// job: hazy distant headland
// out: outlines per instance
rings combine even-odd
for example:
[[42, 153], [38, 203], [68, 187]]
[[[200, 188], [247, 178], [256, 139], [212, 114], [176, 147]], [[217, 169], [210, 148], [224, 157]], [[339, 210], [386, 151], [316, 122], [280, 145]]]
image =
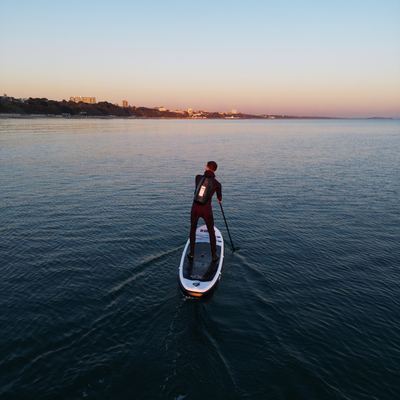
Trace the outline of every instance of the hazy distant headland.
[[[329, 117], [303, 116], [275, 115], [265, 114], [246, 114], [233, 110], [230, 112], [208, 111], [201, 110], [195, 111], [190, 109], [186, 110], [168, 110], [164, 107], [147, 108], [145, 107], [127, 106], [123, 107], [105, 101], [92, 104], [80, 101], [79, 102], [62, 100], [61, 102], [44, 98], [17, 99], [10, 97], [0, 96], [0, 117], [45, 117], [90, 118], [145, 118], [168, 119], [339, 119], [341, 118]], [[375, 119], [392, 119], [390, 118], [372, 117]]]

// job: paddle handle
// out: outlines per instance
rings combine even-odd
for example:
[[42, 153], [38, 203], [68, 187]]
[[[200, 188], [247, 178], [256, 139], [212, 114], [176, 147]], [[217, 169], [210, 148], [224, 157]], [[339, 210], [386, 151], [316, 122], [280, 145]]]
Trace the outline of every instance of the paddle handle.
[[227, 223], [224, 212], [222, 207], [222, 203], [220, 202], [219, 202], [221, 209], [222, 213], [225, 223], [228, 233], [232, 247], [234, 253], [235, 250], [231, 237]]

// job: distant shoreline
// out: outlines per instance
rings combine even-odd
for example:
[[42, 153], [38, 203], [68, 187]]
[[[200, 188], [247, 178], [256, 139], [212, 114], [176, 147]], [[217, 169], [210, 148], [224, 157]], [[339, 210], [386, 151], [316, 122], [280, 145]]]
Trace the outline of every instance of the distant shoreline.
[[104, 119], [178, 119], [239, 120], [249, 119], [270, 120], [279, 120], [284, 119], [299, 120], [304, 119], [311, 120], [332, 119], [336, 120], [347, 119], [394, 119], [385, 117], [354, 118], [332, 117], [276, 115], [266, 114], [247, 114], [234, 111], [228, 113], [222, 112], [208, 111], [200, 110], [196, 112], [191, 110], [186, 111], [180, 110], [174, 111], [168, 110], [163, 107], [151, 108], [131, 106], [123, 107], [106, 102], [102, 102], [91, 104], [82, 102], [64, 101], [60, 102], [43, 98], [16, 99], [8, 97], [0, 97], [0, 118], [64, 118], [83, 119], [87, 118]]
[[26, 114], [0, 113], [0, 119], [75, 119], [98, 119], [109, 120], [124, 119], [129, 120], [134, 119], [147, 120], [231, 120], [247, 120], [252, 119], [273, 121], [274, 120], [392, 120], [396, 118], [384, 117], [373, 117], [357, 118], [323, 117], [296, 117], [286, 116], [272, 119], [272, 118], [255, 117], [253, 118], [249, 117], [245, 118], [221, 118], [217, 119], [207, 118], [189, 118], [157, 117], [135, 116], [117, 116], [113, 115], [95, 116], [72, 115], [64, 116], [66, 115], [44, 114]]

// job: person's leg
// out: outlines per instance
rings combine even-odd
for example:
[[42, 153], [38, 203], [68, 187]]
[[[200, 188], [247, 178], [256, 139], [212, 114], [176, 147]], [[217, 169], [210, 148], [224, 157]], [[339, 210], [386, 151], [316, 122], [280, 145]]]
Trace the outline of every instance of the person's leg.
[[195, 235], [197, 227], [197, 223], [200, 216], [193, 207], [192, 209], [191, 214], [191, 221], [190, 240], [190, 251], [192, 255], [194, 255], [195, 241]]
[[212, 255], [216, 254], [216, 239], [215, 235], [214, 226], [213, 214], [211, 213], [206, 216], [205, 221], [209, 233], [210, 243], [211, 247]]

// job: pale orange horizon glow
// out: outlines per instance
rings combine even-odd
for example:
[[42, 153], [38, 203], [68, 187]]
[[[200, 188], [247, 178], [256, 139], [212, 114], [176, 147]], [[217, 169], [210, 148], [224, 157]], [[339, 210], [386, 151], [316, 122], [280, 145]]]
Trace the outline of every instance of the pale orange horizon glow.
[[56, 100], [68, 99], [72, 96], [93, 96], [98, 100], [121, 104], [126, 99], [130, 105], [149, 107], [164, 106], [169, 109], [202, 109], [210, 111], [229, 111], [233, 109], [246, 113], [346, 117], [387, 117], [400, 118], [400, 54], [400, 2], [389, 0], [379, 3], [351, 2], [321, 3], [310, 5], [290, 1], [290, 7], [275, 3], [251, 3], [247, 5], [234, 1], [227, 6], [217, 3], [182, 7], [176, 3], [157, 3], [157, 9], [149, 4], [134, 4], [118, 0], [119, 7], [99, 4], [95, 19], [90, 4], [79, 4], [79, 12], [56, 4], [50, 8], [42, 0], [35, 3], [25, 3], [23, 8], [11, 2], [3, 4], [1, 18], [3, 32], [15, 32], [0, 42], [0, 53], [4, 61], [0, 66], [0, 87], [2, 92], [14, 97], [43, 97]]

